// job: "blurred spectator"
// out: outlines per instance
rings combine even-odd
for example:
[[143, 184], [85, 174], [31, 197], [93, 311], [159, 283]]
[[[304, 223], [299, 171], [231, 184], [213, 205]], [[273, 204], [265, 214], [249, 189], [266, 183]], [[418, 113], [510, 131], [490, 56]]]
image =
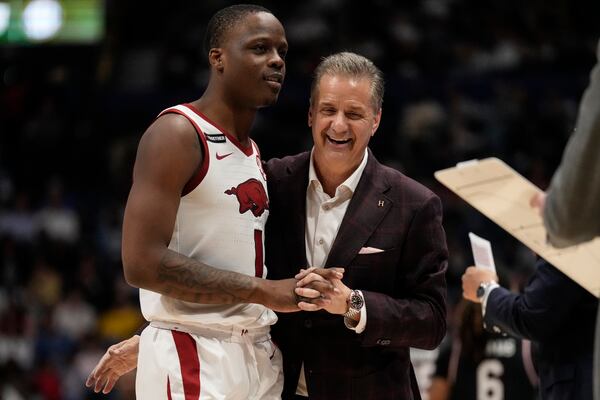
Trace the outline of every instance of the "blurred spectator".
[[56, 330], [65, 334], [70, 338], [75, 341], [82, 339], [86, 335], [92, 333], [96, 325], [96, 314], [94, 310], [83, 298], [79, 289], [71, 289], [56, 306], [53, 313], [53, 323]]
[[422, 400], [430, 400], [429, 396], [429, 392], [432, 382], [433, 375], [436, 367], [436, 361], [439, 355], [439, 349], [429, 350], [410, 348], [410, 356], [413, 367], [419, 388]]
[[105, 309], [112, 303], [113, 293], [114, 291], [110, 282], [121, 275], [120, 266], [118, 270], [98, 267], [96, 255], [91, 254], [85, 254], [80, 258], [77, 276], [75, 280], [84, 297], [85, 301], [91, 304], [97, 312]]
[[62, 400], [62, 390], [61, 386], [60, 375], [55, 366], [47, 360], [41, 359], [39, 362], [39, 367], [33, 377], [33, 382], [35, 389], [42, 399], [47, 400]]
[[[81, 383], [86, 381], [87, 376], [94, 366], [102, 356], [102, 350], [101, 343], [96, 335], [88, 335], [80, 339], [79, 350], [75, 353], [62, 374], [63, 385], [64, 400], [95, 399], [96, 398], [100, 399], [102, 395], [89, 390]], [[104, 396], [104, 400], [109, 400], [112, 396]]]
[[120, 341], [133, 335], [141, 327], [144, 322], [143, 318], [140, 312], [138, 304], [137, 291], [128, 286], [122, 279], [117, 279], [114, 284], [116, 289], [113, 306], [101, 314], [99, 320], [99, 333], [104, 340], [111, 343]]
[[79, 218], [76, 212], [66, 206], [64, 200], [64, 196], [62, 184], [58, 181], [54, 181], [49, 184], [47, 196], [47, 203], [36, 215], [40, 230], [47, 235], [50, 240], [67, 244], [75, 244], [79, 239]]
[[0, 365], [9, 363], [17, 365], [24, 369], [29, 368], [34, 364], [34, 347], [32, 342], [30, 325], [31, 325], [30, 317], [22, 303], [17, 296], [9, 296], [7, 292], [3, 290], [1, 291], [2, 303], [2, 308], [0, 311]]
[[68, 364], [68, 360], [70, 360], [73, 352], [76, 348], [76, 342], [70, 338], [64, 333], [55, 329], [52, 320], [51, 315], [44, 314], [40, 322], [36, 335], [34, 347], [35, 355], [35, 365], [46, 365], [49, 369], [58, 368], [65, 368]]
[[9, 208], [5, 211], [0, 213], [0, 236], [6, 236], [12, 238], [17, 242], [26, 243], [32, 243], [36, 237], [38, 231], [38, 227], [35, 219], [33, 213], [30, 208], [30, 201], [27, 193], [19, 192], [15, 197], [13, 208]]
[[4, 400], [25, 400], [31, 398], [31, 394], [30, 383], [28, 377], [24, 372], [24, 369], [16, 363], [9, 360], [8, 362], [0, 363], [0, 397]]
[[29, 289], [31, 296], [30, 300], [35, 305], [48, 308], [54, 306], [60, 299], [63, 283], [63, 278], [57, 272], [54, 267], [48, 264], [45, 260], [39, 258], [34, 265], [31, 279], [29, 283]]

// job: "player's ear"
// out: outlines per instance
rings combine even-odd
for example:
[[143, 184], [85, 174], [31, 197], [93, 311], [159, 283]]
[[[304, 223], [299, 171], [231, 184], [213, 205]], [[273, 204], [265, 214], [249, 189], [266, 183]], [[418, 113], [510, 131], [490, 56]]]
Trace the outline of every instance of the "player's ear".
[[212, 68], [216, 69], [217, 71], [222, 72], [223, 70], [223, 52], [221, 48], [212, 48], [211, 50], [210, 48], [208, 59], [209, 57], [209, 62]]

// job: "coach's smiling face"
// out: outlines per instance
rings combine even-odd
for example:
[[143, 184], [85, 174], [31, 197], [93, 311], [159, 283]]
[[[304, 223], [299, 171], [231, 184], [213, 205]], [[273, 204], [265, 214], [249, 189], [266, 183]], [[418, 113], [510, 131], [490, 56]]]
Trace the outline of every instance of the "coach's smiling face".
[[314, 144], [314, 160], [317, 173], [341, 175], [348, 177], [358, 167], [362, 160], [370, 139], [374, 134], [379, 126], [381, 115], [381, 109], [375, 109], [373, 101], [372, 84], [368, 78], [326, 74], [320, 79], [311, 102], [308, 115], [308, 124], [312, 129]]

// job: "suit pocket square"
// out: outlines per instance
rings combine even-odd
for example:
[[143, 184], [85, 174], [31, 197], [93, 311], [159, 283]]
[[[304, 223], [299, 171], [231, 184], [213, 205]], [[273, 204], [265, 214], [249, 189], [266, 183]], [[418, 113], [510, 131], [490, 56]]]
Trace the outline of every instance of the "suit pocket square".
[[382, 249], [371, 247], [365, 247], [361, 248], [358, 254], [372, 254], [384, 252], [384, 250]]

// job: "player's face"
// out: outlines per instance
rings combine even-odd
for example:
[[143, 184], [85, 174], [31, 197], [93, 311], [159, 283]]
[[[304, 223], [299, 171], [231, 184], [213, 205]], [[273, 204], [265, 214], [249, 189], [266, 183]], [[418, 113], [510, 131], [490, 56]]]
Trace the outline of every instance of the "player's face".
[[250, 14], [227, 34], [223, 48], [223, 77], [227, 95], [232, 97], [233, 101], [247, 107], [261, 107], [270, 105], [276, 102], [283, 83], [285, 72], [285, 58], [288, 47], [284, 29], [280, 22], [270, 13], [261, 12]]
[[355, 78], [337, 75], [324, 75], [317, 86], [308, 115], [308, 123], [311, 128], [314, 142], [314, 157], [321, 170], [325, 168], [342, 172], [356, 168], [360, 163], [370, 139], [378, 128], [381, 116], [381, 109], [375, 111], [372, 100], [371, 81], [366, 78]]

